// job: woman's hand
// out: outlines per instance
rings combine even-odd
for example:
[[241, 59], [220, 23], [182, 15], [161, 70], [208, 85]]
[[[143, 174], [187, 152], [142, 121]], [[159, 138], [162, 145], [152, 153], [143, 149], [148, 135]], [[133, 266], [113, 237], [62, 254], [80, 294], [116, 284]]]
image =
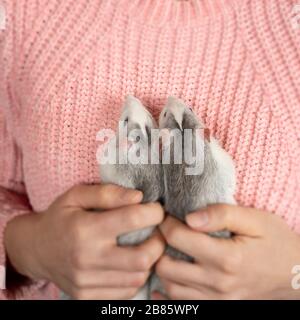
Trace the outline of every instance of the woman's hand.
[[[156, 270], [162, 281], [168, 295], [172, 299], [277, 299], [300, 298], [300, 290], [293, 290], [291, 283], [293, 277], [292, 270], [294, 266], [300, 264], [300, 236], [290, 230], [285, 222], [279, 217], [269, 213], [253, 209], [227, 205], [212, 205], [200, 212], [192, 213], [186, 217], [188, 226], [169, 216], [161, 226], [162, 233], [169, 245], [195, 258], [195, 264], [188, 263], [184, 261], [174, 260], [167, 256], [163, 256], [157, 264]], [[204, 233], [227, 229], [235, 234], [232, 239], [222, 239], [210, 237]], [[163, 299], [161, 295], [154, 293], [153, 299]]]
[[[162, 207], [158, 204], [139, 204], [142, 199], [142, 193], [112, 185], [76, 186], [59, 198], [44, 213], [25, 215], [11, 220], [6, 228], [5, 237], [5, 247], [10, 260], [15, 269], [22, 274], [34, 279], [46, 279], [53, 282], [65, 292], [74, 298], [81, 299], [127, 299], [133, 296], [145, 282], [152, 266], [162, 254], [164, 249], [164, 243], [161, 237], [157, 234], [139, 246], [131, 247], [118, 247], [116, 240], [118, 235], [161, 223], [164, 215]], [[88, 209], [102, 209], [101, 213], [88, 211]]]

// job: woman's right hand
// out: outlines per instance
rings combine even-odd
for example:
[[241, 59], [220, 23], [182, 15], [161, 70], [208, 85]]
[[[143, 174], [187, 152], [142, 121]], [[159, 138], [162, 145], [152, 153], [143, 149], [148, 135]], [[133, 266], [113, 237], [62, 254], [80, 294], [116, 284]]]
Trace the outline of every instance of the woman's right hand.
[[[117, 247], [117, 236], [138, 229], [159, 224], [163, 221], [164, 215], [162, 207], [158, 203], [140, 204], [143, 194], [137, 190], [126, 189], [113, 185], [95, 185], [89, 186], [83, 185], [74, 187], [58, 198], [45, 212], [25, 215], [12, 219], [7, 225], [4, 238], [6, 251], [12, 265], [18, 272], [33, 279], [45, 279], [54, 283], [70, 296], [76, 299], [128, 299], [134, 296], [138, 290], [146, 281], [152, 266], [164, 252], [164, 242], [159, 234], [155, 234], [143, 244], [132, 247]], [[101, 213], [92, 211], [88, 209], [100, 209]]]

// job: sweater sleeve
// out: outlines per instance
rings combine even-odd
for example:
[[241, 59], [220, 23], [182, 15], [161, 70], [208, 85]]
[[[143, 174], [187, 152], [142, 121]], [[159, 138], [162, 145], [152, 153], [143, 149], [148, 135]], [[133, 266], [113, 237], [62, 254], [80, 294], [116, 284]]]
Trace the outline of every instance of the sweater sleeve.
[[[21, 150], [17, 143], [16, 138], [18, 134], [14, 128], [16, 128], [10, 115], [17, 109], [13, 97], [12, 75], [16, 60], [14, 58], [18, 42], [15, 38], [18, 33], [14, 29], [12, 22], [16, 1], [0, 1], [0, 6], [2, 22], [0, 31], [0, 299], [13, 299], [17, 298], [26, 299], [33, 298], [44, 284], [44, 282], [34, 282], [17, 273], [10, 264], [7, 258], [4, 245], [4, 234], [7, 223], [16, 216], [31, 213], [31, 208], [26, 194], [26, 190], [23, 182], [22, 163], [22, 157]], [[3, 18], [6, 20], [3, 24]]]
[[[7, 258], [4, 245], [4, 234], [7, 223], [12, 219], [17, 216], [31, 212], [31, 208], [28, 200], [24, 192], [24, 188], [21, 180], [22, 176], [20, 172], [20, 157], [18, 149], [15, 144], [7, 129], [7, 124], [0, 108], [0, 299], [14, 298], [19, 297], [25, 298], [30, 295], [31, 291], [30, 287], [37, 285], [27, 279], [14, 271]], [[0, 94], [0, 105], [1, 103], [1, 96]]]

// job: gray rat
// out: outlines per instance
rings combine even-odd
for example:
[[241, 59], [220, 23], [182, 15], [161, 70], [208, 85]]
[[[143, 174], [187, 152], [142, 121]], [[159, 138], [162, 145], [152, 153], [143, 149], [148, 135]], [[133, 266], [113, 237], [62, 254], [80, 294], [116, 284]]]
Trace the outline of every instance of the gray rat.
[[[193, 111], [180, 100], [170, 97], [160, 115], [159, 124], [162, 137], [167, 136], [165, 131], [170, 132], [175, 129], [182, 132], [186, 129], [191, 129], [192, 133], [191, 137], [192, 143], [188, 144], [182, 137], [180, 150], [183, 154], [183, 163], [176, 163], [172, 155], [178, 152], [173, 141], [162, 145], [162, 154], [169, 150], [171, 154], [170, 163], [146, 164], [117, 164], [113, 165], [109, 164], [102, 165], [100, 170], [102, 181], [138, 189], [144, 192], [143, 202], [157, 201], [163, 199], [165, 211], [184, 222], [185, 216], [189, 213], [213, 203], [236, 203], [233, 196], [235, 188], [235, 173], [233, 161], [229, 155], [225, 152], [214, 138], [204, 136], [199, 140], [198, 131], [204, 128]], [[141, 138], [142, 149], [150, 148], [151, 142], [150, 130], [156, 128], [155, 120], [136, 98], [130, 96], [126, 99], [124, 108], [120, 119], [128, 123], [128, 131], [138, 128], [144, 132]], [[144, 241], [152, 232], [154, 228], [145, 229], [120, 236], [118, 240], [120, 245], [133, 245]], [[192, 261], [194, 259], [168, 246], [166, 252], [175, 258]], [[151, 291], [158, 290], [164, 292], [159, 279], [154, 273], [150, 280]], [[225, 230], [211, 233], [212, 236], [229, 237], [230, 233]], [[192, 158], [197, 155], [195, 164], [186, 163], [186, 154]], [[149, 297], [144, 288], [144, 293], [136, 298], [145, 298]], [[122, 150], [122, 143], [117, 136], [117, 147]], [[189, 174], [186, 169], [197, 169], [195, 173]], [[136, 138], [128, 136], [129, 141]], [[148, 139], [143, 140], [147, 135]]]
[[[155, 121], [152, 116], [137, 98], [128, 95], [125, 100], [124, 106], [120, 117], [121, 125], [127, 125], [127, 134], [125, 138], [120, 136], [120, 131], [116, 138], [116, 145], [118, 154], [116, 163], [108, 162], [100, 165], [100, 175], [102, 183], [113, 183], [128, 188], [138, 189], [143, 192], [142, 203], [155, 202], [161, 199], [163, 195], [163, 175], [162, 168], [159, 161], [159, 134], [156, 141], [151, 134], [151, 129], [158, 129]], [[152, 233], [155, 227], [153, 226], [118, 236], [118, 245], [136, 245], [141, 243], [147, 239]], [[149, 299], [149, 293], [147, 283], [140, 291], [134, 299]], [[128, 163], [122, 163], [121, 158], [127, 154], [128, 158]], [[130, 163], [130, 156], [138, 155], [134, 163]], [[151, 143], [154, 151], [151, 154]]]
[[[187, 145], [186, 140], [182, 139], [183, 160], [181, 164], [175, 163], [172, 153], [175, 153], [174, 140], [163, 146], [163, 152], [167, 151], [171, 151], [170, 164], [162, 164], [164, 176], [165, 191], [164, 192], [164, 207], [166, 212], [184, 222], [187, 214], [205, 207], [210, 204], [222, 203], [235, 204], [234, 196], [236, 180], [235, 175], [235, 170], [233, 161], [229, 154], [219, 145], [218, 141], [209, 135], [201, 122], [191, 108], [187, 107], [184, 102], [174, 97], [169, 97], [166, 105], [161, 112], [159, 119], [159, 129], [169, 131], [174, 129], [185, 134], [186, 129], [191, 129], [192, 144]], [[172, 248], [168, 248], [167, 253], [174, 257], [192, 261], [193, 259], [183, 254]], [[197, 163], [191, 164], [184, 161], [192, 156], [198, 160], [198, 170], [197, 174], [188, 174], [187, 169], [194, 169]], [[230, 237], [230, 233], [224, 229], [210, 234], [213, 236], [218, 237]], [[196, 154], [196, 147], [199, 147], [200, 153]]]
[[[161, 131], [162, 141], [162, 165], [164, 177], [164, 208], [166, 212], [184, 222], [186, 215], [199, 209], [204, 208], [210, 204], [222, 203], [235, 204], [234, 196], [236, 180], [235, 175], [235, 170], [233, 161], [229, 155], [219, 144], [217, 140], [210, 136], [208, 131], [199, 120], [191, 108], [187, 107], [184, 102], [174, 97], [169, 97], [165, 106], [161, 112], [159, 119], [159, 127]], [[167, 246], [166, 253], [174, 258], [193, 262], [193, 258], [169, 246]], [[165, 295], [165, 292], [158, 277], [154, 274], [151, 281], [151, 291], [159, 291]], [[210, 233], [211, 236], [227, 238], [231, 236], [230, 232], [225, 230]], [[179, 158], [181, 152], [181, 163]], [[190, 136], [187, 135], [189, 130]], [[171, 157], [164, 157], [167, 155]]]
[[[128, 188], [138, 189], [143, 192], [143, 203], [158, 201], [162, 196], [163, 192], [162, 173], [162, 169], [159, 160], [159, 156], [157, 153], [157, 163], [152, 164], [150, 159], [151, 151], [151, 129], [157, 129], [157, 125], [151, 114], [147, 110], [138, 99], [130, 95], [126, 97], [120, 120], [124, 125], [127, 124], [127, 134], [126, 141], [120, 141], [121, 137], [118, 134], [116, 142], [118, 154], [126, 155], [130, 156], [135, 152], [146, 155], [147, 159], [143, 163], [141, 158], [134, 164], [129, 162], [124, 164], [117, 160], [116, 164], [106, 163], [100, 165], [100, 175], [102, 183], [113, 183]], [[131, 245], [138, 244], [146, 240], [152, 234], [154, 227], [136, 231], [121, 236], [117, 239], [120, 245]], [[134, 145], [139, 139], [139, 151], [136, 150]], [[158, 147], [156, 152], [159, 152]]]

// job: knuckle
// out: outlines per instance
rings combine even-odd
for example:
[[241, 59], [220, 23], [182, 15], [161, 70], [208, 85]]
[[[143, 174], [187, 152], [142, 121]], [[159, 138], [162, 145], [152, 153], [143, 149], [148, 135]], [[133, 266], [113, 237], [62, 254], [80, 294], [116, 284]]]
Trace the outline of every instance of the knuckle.
[[98, 195], [99, 203], [107, 204], [111, 202], [111, 198], [116, 194], [116, 187], [111, 184], [106, 184], [108, 185], [101, 186], [98, 190]]
[[[153, 216], [154, 213], [156, 217], [158, 221], [159, 222], [157, 223], [162, 222], [164, 215], [164, 211], [162, 206], [158, 203], [149, 203], [144, 206], [147, 208], [147, 213], [148, 215], [150, 211], [151, 212]], [[146, 215], [146, 212], [145, 213]]]
[[157, 264], [155, 270], [157, 274], [161, 277], [164, 277], [168, 271], [168, 268], [167, 263], [165, 258], [163, 257]]
[[242, 257], [240, 253], [236, 252], [224, 258], [222, 266], [224, 272], [228, 273], [229, 274], [233, 274], [237, 273], [240, 269], [242, 262]]
[[135, 275], [130, 285], [131, 285], [135, 288], [138, 288], [144, 285], [147, 280], [148, 276], [148, 273], [144, 273], [136, 275]]
[[217, 288], [221, 293], [230, 294], [233, 292], [234, 292], [235, 282], [233, 277], [225, 276], [224, 276], [220, 278], [217, 283]]
[[230, 225], [231, 219], [232, 221], [232, 216], [231, 211], [229, 206], [225, 204], [218, 204], [213, 207], [213, 209], [212, 214], [218, 216], [220, 215], [217, 213], [221, 213], [221, 217], [223, 222], [226, 226]]
[[165, 288], [168, 294], [168, 295], [171, 299], [175, 299], [175, 300], [179, 298], [178, 295], [178, 291], [177, 287], [174, 283], [170, 282], [169, 282], [165, 284]]
[[181, 234], [179, 230], [177, 229], [179, 228], [172, 228], [168, 230], [166, 235], [167, 241], [171, 246], [175, 246], [178, 241], [180, 238]]
[[226, 209], [226, 205], [222, 203], [217, 203], [219, 204], [213, 204], [215, 205], [208, 206], [208, 208], [211, 212], [213, 214], [217, 213], [215, 212], [220, 212], [225, 213]]
[[218, 280], [217, 284], [217, 288], [219, 292], [223, 293], [227, 293], [229, 290], [227, 286], [227, 280], [224, 278], [222, 278]]
[[137, 229], [141, 226], [142, 222], [142, 217], [143, 211], [142, 206], [138, 206], [136, 209], [136, 210], [129, 212], [131, 213], [127, 216], [128, 222], [132, 228]]
[[232, 258], [225, 258], [227, 259], [223, 259], [222, 266], [222, 270], [226, 273], [231, 274], [229, 273], [233, 273], [232, 266]]
[[[135, 205], [131, 207], [129, 214], [125, 215], [124, 216], [124, 220], [125, 218], [132, 228], [138, 229], [147, 224], [147, 221], [151, 222], [151, 225], [158, 224], [163, 220], [163, 211], [160, 205], [153, 203], [148, 203], [150, 204], [145, 204]], [[157, 218], [157, 212], [159, 212], [159, 213]]]
[[68, 202], [72, 202], [73, 199], [79, 194], [80, 194], [81, 187], [80, 185], [76, 185], [72, 187], [65, 193], [65, 198]]
[[152, 253], [151, 257], [153, 261], [153, 262], [157, 262], [163, 254], [165, 249], [165, 247], [163, 243], [159, 242], [152, 244], [152, 248], [150, 248], [150, 249]]
[[145, 253], [140, 253], [138, 258], [136, 259], [137, 269], [141, 270], [146, 271], [150, 269], [152, 265], [152, 260], [149, 254]]
[[105, 193], [116, 195], [116, 193], [120, 193], [125, 192], [123, 191], [127, 189], [125, 189], [121, 186], [114, 184], [110, 183], [108, 184], [104, 184], [100, 186], [100, 190], [98, 191]]
[[233, 218], [233, 216], [227, 206], [223, 205], [222, 204], [222, 209], [221, 209], [223, 213], [223, 218], [225, 222], [225, 224], [226, 226], [231, 225], [231, 222]]
[[224, 203], [219, 203], [221, 204], [217, 204], [218, 209], [223, 212], [225, 213], [229, 211], [230, 207], [229, 205]]

